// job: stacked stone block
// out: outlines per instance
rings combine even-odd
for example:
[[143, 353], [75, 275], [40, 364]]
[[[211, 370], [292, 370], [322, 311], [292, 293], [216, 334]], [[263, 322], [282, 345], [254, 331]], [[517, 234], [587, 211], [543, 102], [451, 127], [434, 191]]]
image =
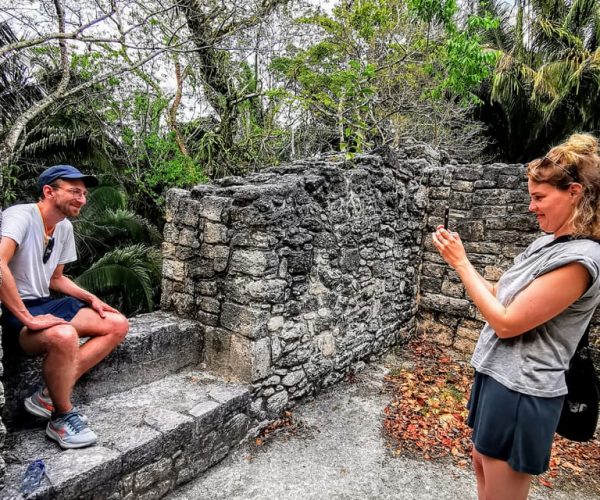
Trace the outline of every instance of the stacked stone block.
[[342, 379], [346, 373], [388, 349], [415, 330], [417, 272], [420, 264], [425, 200], [421, 183], [422, 164], [401, 166], [395, 161], [375, 156], [360, 156], [351, 162], [335, 156], [271, 169], [242, 178], [228, 178], [215, 185], [195, 187], [192, 191], [170, 190], [167, 201], [168, 223], [165, 229], [163, 307], [205, 324], [205, 360], [209, 369], [254, 384], [254, 411], [262, 418], [276, 414], [294, 400]]

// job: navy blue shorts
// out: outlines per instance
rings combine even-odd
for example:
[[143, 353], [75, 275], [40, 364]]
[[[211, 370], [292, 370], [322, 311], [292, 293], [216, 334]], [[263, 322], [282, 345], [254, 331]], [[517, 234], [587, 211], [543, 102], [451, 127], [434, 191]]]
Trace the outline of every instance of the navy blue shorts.
[[[33, 316], [45, 314], [51, 314], [70, 322], [80, 309], [89, 305], [72, 297], [66, 297], [55, 299], [47, 297], [45, 298], [23, 300], [26, 307]], [[4, 346], [9, 349], [16, 348], [22, 351], [19, 342], [19, 334], [24, 325], [2, 304], [2, 315], [0, 320], [3, 330], [2, 334]]]
[[564, 396], [546, 398], [526, 395], [507, 388], [487, 375], [476, 372], [468, 406], [469, 414], [467, 423], [473, 430], [472, 439], [475, 449], [484, 455], [505, 461], [516, 471], [535, 475], [543, 473], [548, 469], [553, 439], [563, 405]]

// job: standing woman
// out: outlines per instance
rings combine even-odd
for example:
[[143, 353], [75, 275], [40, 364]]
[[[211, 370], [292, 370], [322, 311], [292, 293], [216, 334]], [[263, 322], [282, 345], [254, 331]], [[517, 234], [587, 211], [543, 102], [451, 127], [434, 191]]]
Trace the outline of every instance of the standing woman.
[[600, 159], [597, 138], [587, 134], [574, 134], [564, 143], [551, 149], [547, 155], [528, 164], [527, 172], [530, 200], [529, 210], [535, 214], [541, 230], [548, 234], [537, 239], [521, 254], [495, 285], [486, 281], [470, 263], [458, 234], [439, 227], [433, 235], [433, 242], [443, 258], [457, 273], [474, 303], [486, 320], [472, 358], [475, 375], [469, 406], [468, 424], [472, 427], [473, 457], [479, 499], [527, 499], [532, 475], [542, 474], [548, 468], [552, 442], [567, 391], [564, 374], [580, 340], [600, 300], [600, 245], [591, 239], [600, 240]]

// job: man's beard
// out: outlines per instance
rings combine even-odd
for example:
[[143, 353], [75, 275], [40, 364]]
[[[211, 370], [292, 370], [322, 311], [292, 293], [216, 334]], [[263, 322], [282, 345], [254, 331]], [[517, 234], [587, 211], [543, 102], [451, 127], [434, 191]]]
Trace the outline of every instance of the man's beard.
[[66, 217], [71, 217], [79, 215], [80, 212], [82, 207], [77, 208], [73, 206], [68, 203], [61, 203], [63, 204], [58, 204], [57, 207], [62, 214]]

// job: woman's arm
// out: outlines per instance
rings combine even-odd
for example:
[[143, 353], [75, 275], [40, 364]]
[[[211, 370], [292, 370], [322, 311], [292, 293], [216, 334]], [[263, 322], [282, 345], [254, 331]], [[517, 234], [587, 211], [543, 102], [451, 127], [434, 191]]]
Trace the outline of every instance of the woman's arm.
[[[489, 291], [493, 296], [496, 296], [496, 284], [486, 280], [473, 266], [472, 270], [481, 282]], [[456, 237], [460, 239], [457, 233], [453, 233], [449, 231], [445, 230], [448, 234], [452, 234], [456, 235]], [[441, 225], [437, 227], [438, 231], [444, 227]], [[435, 232], [434, 235], [434, 244], [436, 243], [435, 238]], [[465, 252], [464, 258], [466, 258], [466, 250]], [[441, 256], [445, 259], [444, 255]], [[439, 251], [439, 246], [438, 249]]]
[[496, 298], [469, 261], [459, 236], [439, 228], [433, 236], [434, 244], [446, 262], [455, 269], [473, 302], [499, 338], [507, 338], [520, 335], [546, 322], [559, 314], [580, 297], [588, 287], [590, 278], [588, 271], [583, 265], [576, 263], [566, 265], [543, 275], [536, 279], [524, 290], [517, 295], [515, 299], [508, 307], [504, 307]]

